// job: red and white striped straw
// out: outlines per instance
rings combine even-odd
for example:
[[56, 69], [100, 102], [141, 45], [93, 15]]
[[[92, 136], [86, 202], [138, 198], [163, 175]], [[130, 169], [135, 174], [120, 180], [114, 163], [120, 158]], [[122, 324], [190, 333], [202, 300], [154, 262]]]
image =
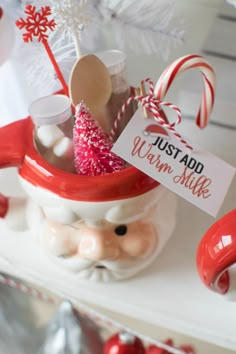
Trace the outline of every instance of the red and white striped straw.
[[211, 65], [202, 57], [198, 55], [188, 55], [178, 59], [168, 66], [160, 77], [155, 86], [154, 95], [158, 100], [163, 100], [167, 92], [177, 75], [189, 69], [195, 68], [199, 69], [203, 76], [204, 86], [201, 103], [198, 114], [196, 119], [196, 123], [200, 128], [204, 128], [208, 123], [209, 117], [211, 112], [213, 108], [214, 102], [215, 90], [216, 78], [215, 73]]

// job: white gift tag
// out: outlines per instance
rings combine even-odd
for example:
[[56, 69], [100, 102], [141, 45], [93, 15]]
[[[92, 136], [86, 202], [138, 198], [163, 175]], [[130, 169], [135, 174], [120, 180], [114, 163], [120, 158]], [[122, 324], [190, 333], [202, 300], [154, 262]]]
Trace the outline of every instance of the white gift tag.
[[211, 215], [216, 216], [227, 192], [235, 173], [235, 168], [212, 154], [200, 148], [190, 144], [194, 150], [190, 151], [171, 133], [158, 124], [154, 119], [144, 119], [143, 110], [140, 106], [114, 145], [112, 151], [137, 168], [153, 178], [169, 189]]

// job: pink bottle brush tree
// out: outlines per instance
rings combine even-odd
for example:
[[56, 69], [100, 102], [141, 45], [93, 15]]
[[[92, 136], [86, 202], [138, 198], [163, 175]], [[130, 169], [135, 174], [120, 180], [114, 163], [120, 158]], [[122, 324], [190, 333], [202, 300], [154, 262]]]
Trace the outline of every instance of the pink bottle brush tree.
[[111, 151], [113, 144], [98, 124], [93, 118], [83, 102], [76, 107], [76, 120], [73, 133], [75, 164], [76, 172], [81, 175], [93, 176], [111, 173], [125, 168], [125, 162], [119, 157]]

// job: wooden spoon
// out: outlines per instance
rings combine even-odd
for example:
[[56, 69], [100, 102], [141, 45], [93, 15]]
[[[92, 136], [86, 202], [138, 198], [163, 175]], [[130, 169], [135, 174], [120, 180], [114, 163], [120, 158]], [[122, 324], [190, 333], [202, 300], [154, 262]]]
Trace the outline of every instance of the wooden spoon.
[[108, 70], [104, 64], [97, 56], [89, 54], [82, 57], [77, 61], [72, 69], [70, 76], [69, 83], [69, 94], [71, 98], [74, 107], [82, 101], [86, 104], [94, 118], [97, 119], [101, 127], [105, 130], [105, 118], [106, 106], [111, 95], [112, 90], [111, 79]]

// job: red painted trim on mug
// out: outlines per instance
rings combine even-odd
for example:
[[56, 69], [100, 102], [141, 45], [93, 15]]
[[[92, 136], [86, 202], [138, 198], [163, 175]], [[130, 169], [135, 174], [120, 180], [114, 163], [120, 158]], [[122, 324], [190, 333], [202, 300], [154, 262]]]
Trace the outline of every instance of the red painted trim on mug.
[[30, 117], [13, 123], [0, 129], [0, 168], [14, 166], [19, 167], [19, 173], [21, 177], [33, 185], [47, 190], [61, 197], [72, 200], [101, 202], [102, 201], [110, 201], [130, 198], [135, 197], [151, 190], [160, 184], [134, 167], [129, 167], [123, 170], [109, 174], [97, 176], [82, 176], [57, 169], [45, 161], [35, 148], [33, 136], [33, 124]]
[[236, 209], [234, 209], [225, 215], [210, 227], [203, 237], [198, 247], [196, 260], [197, 264], [197, 268], [201, 279], [206, 286], [212, 290], [221, 294], [225, 294], [228, 292], [230, 285], [230, 278], [227, 269], [231, 266], [236, 263]]
[[26, 120], [20, 120], [7, 125], [0, 128], [0, 168], [9, 167], [18, 167], [22, 165], [26, 151], [29, 147], [30, 142], [28, 138], [28, 134], [31, 138], [33, 128], [32, 123], [30, 119]]

